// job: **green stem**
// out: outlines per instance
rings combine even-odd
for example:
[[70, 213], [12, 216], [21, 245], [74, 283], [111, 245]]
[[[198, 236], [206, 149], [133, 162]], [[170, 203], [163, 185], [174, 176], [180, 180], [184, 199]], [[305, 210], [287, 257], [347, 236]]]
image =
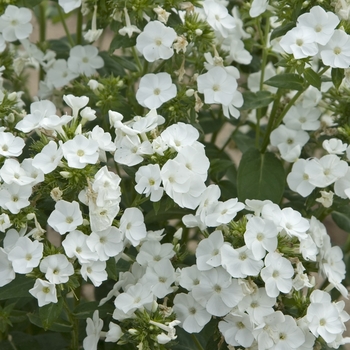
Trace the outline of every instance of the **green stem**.
[[75, 318], [72, 313], [71, 310], [68, 305], [65, 298], [62, 295], [63, 299], [63, 302], [64, 308], [66, 311], [69, 321], [70, 322], [72, 326], [71, 337], [71, 348], [72, 350], [79, 349], [79, 334], [78, 319]]
[[[257, 21], [257, 26], [260, 38], [261, 38], [263, 51], [262, 54], [261, 72], [259, 86], [259, 91], [263, 91], [263, 85], [265, 78], [265, 69], [266, 67], [268, 54], [269, 50], [267, 46], [270, 27], [270, 22], [269, 18], [266, 18], [266, 22], [265, 26], [264, 33], [262, 31], [260, 25], [260, 18], [258, 18]], [[257, 118], [256, 129], [255, 142], [256, 148], [258, 148], [260, 139], [260, 121], [262, 117], [262, 108], [258, 108], [256, 114]]]
[[69, 30], [66, 23], [63, 12], [60, 5], [57, 2], [57, 7], [60, 19], [67, 37], [68, 40], [71, 47], [75, 46], [74, 42], [72, 38]]
[[82, 31], [83, 21], [83, 17], [80, 7], [77, 16], [76, 36], [76, 43], [77, 45], [81, 45], [82, 43]]
[[204, 350], [204, 348], [203, 348], [198, 340], [194, 334], [191, 334], [191, 336], [195, 343], [198, 350]]
[[[46, 1], [43, 1], [39, 6], [39, 39], [40, 43], [44, 43], [46, 40], [46, 11], [47, 5]], [[40, 68], [39, 79], [42, 80], [44, 80], [44, 71], [41, 66]]]
[[142, 65], [137, 52], [135, 47], [133, 45], [132, 50], [133, 56], [135, 60], [135, 62], [137, 66], [139, 71], [142, 72], [143, 70], [143, 65]]

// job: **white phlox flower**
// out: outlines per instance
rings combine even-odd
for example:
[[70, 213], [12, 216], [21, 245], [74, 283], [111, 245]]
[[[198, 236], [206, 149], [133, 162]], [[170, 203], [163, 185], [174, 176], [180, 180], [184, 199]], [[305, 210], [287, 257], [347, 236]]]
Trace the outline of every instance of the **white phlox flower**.
[[178, 152], [184, 147], [193, 145], [195, 141], [199, 138], [199, 134], [198, 130], [191, 125], [180, 122], [179, 123], [173, 124], [165, 129], [161, 134], [161, 138], [167, 146], [172, 148]]
[[35, 297], [38, 301], [38, 306], [41, 307], [48, 304], [53, 303], [57, 303], [58, 301], [57, 297], [57, 293], [55, 284], [49, 282], [38, 278], [35, 282], [34, 287], [29, 290], [29, 293]]
[[117, 342], [122, 336], [124, 334], [121, 329], [120, 326], [112, 322], [110, 322], [109, 325], [109, 330], [106, 334], [106, 337], [105, 342]]
[[321, 114], [321, 110], [317, 108], [306, 108], [301, 104], [299, 103], [291, 107], [283, 119], [286, 127], [295, 130], [300, 130], [311, 131], [316, 130], [320, 127], [320, 123], [319, 118]]
[[148, 266], [144, 275], [141, 279], [140, 282], [144, 284], [149, 284], [152, 292], [157, 298], [163, 298], [167, 295], [173, 292], [172, 284], [175, 282], [175, 271], [173, 266], [169, 259], [164, 258]]
[[211, 318], [211, 314], [207, 312], [205, 308], [196, 301], [193, 297], [191, 293], [186, 294], [184, 293], [180, 293], [175, 295], [173, 309], [175, 313], [177, 318], [182, 323], [178, 325], [183, 328], [186, 332], [191, 333], [197, 333], [201, 331], [205, 325], [209, 322]]
[[151, 241], [147, 241], [143, 243], [141, 247], [139, 252], [136, 257], [136, 261], [141, 265], [148, 266], [153, 266], [157, 262], [163, 259], [171, 259], [175, 255], [175, 251], [173, 250], [174, 246], [170, 243], [166, 243], [162, 244], [157, 241], [153, 240]]
[[99, 311], [95, 310], [92, 318], [87, 318], [86, 323], [87, 321], [86, 332], [87, 336], [84, 338], [83, 342], [83, 346], [84, 350], [93, 350], [97, 349], [97, 344], [99, 340], [103, 325], [103, 320], [99, 318]]
[[335, 138], [330, 138], [332, 139], [327, 139], [323, 141], [322, 146], [329, 154], [336, 154], [340, 155], [344, 154], [348, 146], [348, 144], [344, 143], [339, 139]]
[[124, 212], [120, 220], [120, 225], [119, 229], [131, 243], [134, 247], [135, 246], [139, 245], [140, 241], [146, 237], [147, 235], [146, 227], [144, 223], [144, 217], [140, 209], [136, 208], [127, 208]]
[[254, 337], [252, 333], [253, 329], [253, 324], [249, 316], [244, 313], [240, 313], [232, 312], [225, 316], [223, 320], [219, 322], [218, 326], [220, 331], [223, 335], [227, 344], [234, 346], [242, 346], [246, 348], [251, 346], [254, 340]]
[[165, 344], [177, 338], [176, 333], [175, 326], [179, 325], [181, 321], [177, 320], [171, 321], [168, 326], [165, 325], [161, 323], [150, 320], [149, 323], [158, 327], [167, 332], [167, 334], [163, 333], [157, 335], [157, 340], [159, 344]]
[[71, 71], [68, 67], [67, 61], [63, 59], [59, 59], [54, 62], [52, 66], [48, 69], [46, 77], [46, 81], [48, 84], [52, 84], [55, 88], [60, 88], [66, 85], [72, 80], [78, 77], [80, 75]]
[[85, 107], [88, 103], [89, 102], [89, 98], [86, 96], [75, 96], [71, 94], [67, 94], [69, 95], [63, 95], [63, 99], [66, 104], [72, 109], [72, 115], [74, 119], [76, 119], [78, 115], [79, 110], [80, 110]]
[[21, 165], [16, 159], [10, 158], [11, 159], [6, 159], [2, 166], [0, 170], [0, 176], [3, 181], [8, 185], [12, 184], [16, 184], [20, 186], [30, 185], [33, 184], [34, 180], [32, 177], [28, 176], [27, 172], [25, 171]]
[[17, 40], [22, 40], [28, 38], [31, 33], [32, 33], [33, 27], [30, 22], [32, 18], [31, 11], [27, 8], [19, 8], [13, 5], [7, 5], [5, 11], [0, 18], [0, 31], [4, 39], [9, 42], [13, 42]]
[[64, 200], [61, 200], [55, 203], [55, 210], [51, 213], [48, 219], [48, 223], [54, 230], [58, 232], [62, 235], [68, 232], [75, 230], [78, 226], [82, 224], [83, 222], [82, 214], [78, 202], [74, 201], [70, 203]]
[[25, 274], [31, 272], [34, 268], [38, 266], [42, 257], [43, 251], [43, 244], [37, 241], [32, 241], [27, 237], [19, 237], [15, 245], [8, 253], [8, 258], [12, 263], [13, 268], [16, 273]]
[[139, 88], [136, 93], [136, 98], [139, 104], [150, 109], [158, 108], [164, 103], [170, 100], [176, 96], [177, 90], [176, 85], [172, 83], [171, 76], [165, 72], [155, 74], [151, 73], [143, 76], [140, 81]]
[[107, 280], [108, 276], [106, 270], [106, 263], [105, 261], [101, 261], [97, 260], [99, 261], [92, 261], [85, 263], [81, 263], [81, 267], [80, 271], [81, 275], [86, 282], [89, 278], [95, 287], [97, 287], [101, 285], [103, 281]]
[[200, 283], [200, 279], [201, 273], [198, 268], [196, 264], [192, 265], [193, 266], [183, 268], [179, 271], [176, 271], [180, 274], [178, 277], [178, 282], [181, 286], [189, 291], [191, 291], [193, 287], [194, 286], [199, 284]]
[[326, 45], [321, 47], [320, 51], [321, 59], [324, 64], [333, 68], [349, 68], [350, 64], [350, 37], [347, 33], [342, 30], [335, 30], [331, 38]]
[[45, 257], [40, 263], [40, 271], [45, 273], [45, 278], [51, 283], [55, 284], [59, 284], [68, 282], [70, 276], [74, 274], [74, 269], [72, 264], [68, 261], [67, 257], [63, 254], [56, 254], [50, 255]]
[[253, 18], [257, 17], [264, 13], [267, 9], [268, 5], [268, 0], [253, 0], [249, 11], [249, 15]]
[[335, 194], [340, 197], [346, 199], [346, 198], [350, 198], [350, 169], [349, 167], [345, 175], [337, 180], [335, 181], [334, 188]]
[[13, 135], [12, 133], [8, 132], [0, 131], [0, 155], [6, 157], [16, 157], [22, 154], [22, 151], [25, 145], [24, 140], [21, 138]]
[[104, 62], [102, 58], [98, 54], [99, 52], [97, 48], [91, 45], [81, 46], [83, 45], [78, 45], [73, 47], [70, 51], [70, 55], [67, 62], [68, 63], [68, 67], [74, 74], [84, 75], [88, 77], [93, 75], [97, 72], [96, 70], [101, 68], [104, 66]]
[[283, 257], [278, 253], [274, 252], [272, 253], [268, 253], [265, 258], [265, 267], [261, 271], [261, 276], [265, 283], [266, 292], [268, 296], [273, 297], [277, 297], [280, 292], [285, 293], [289, 293], [292, 288], [292, 278], [294, 274], [294, 270], [289, 260]]
[[174, 52], [171, 46], [176, 38], [177, 35], [174, 29], [170, 27], [167, 27], [162, 23], [158, 21], [150, 21], [144, 28], [143, 32], [138, 35], [136, 43], [136, 47], [138, 50], [145, 58], [149, 62], [153, 62], [159, 59], [168, 59], [173, 56]]
[[89, 139], [82, 135], [76, 135], [73, 140], [69, 140], [62, 145], [63, 156], [67, 161], [69, 166], [73, 168], [82, 169], [88, 164], [94, 164], [98, 161], [99, 155], [99, 149], [98, 144], [94, 139]]
[[206, 20], [208, 23], [214, 30], [219, 32], [225, 39], [228, 35], [236, 26], [234, 18], [229, 14], [227, 8], [221, 4], [217, 2], [213, 1], [205, 1], [203, 4], [203, 8], [205, 13], [207, 17]]
[[103, 31], [103, 29], [97, 29], [96, 16], [97, 18], [97, 6], [95, 3], [94, 8], [94, 10], [92, 20], [91, 29], [88, 30], [84, 35], [84, 39], [91, 43], [99, 39]]
[[32, 165], [38, 169], [39, 169], [45, 174], [47, 174], [51, 172], [56, 169], [63, 156], [63, 153], [61, 147], [57, 145], [54, 141], [49, 141], [49, 142], [41, 151], [41, 152], [36, 154], [33, 159]]
[[308, 196], [314, 190], [315, 186], [309, 182], [309, 176], [305, 170], [308, 160], [302, 159], [298, 159], [293, 165], [291, 172], [287, 176], [287, 182], [290, 189], [298, 193], [304, 197]]
[[32, 193], [32, 185], [18, 185], [13, 183], [8, 185], [4, 184], [0, 189], [0, 205], [3, 209], [8, 210], [13, 214], [18, 214], [22, 208], [24, 208], [30, 205], [29, 198]]
[[107, 261], [111, 257], [115, 256], [122, 252], [124, 247], [123, 244], [123, 236], [121, 232], [118, 228], [112, 226], [106, 229], [97, 232], [93, 232], [86, 238], [86, 243], [92, 252], [97, 252], [99, 261]]
[[13, 280], [14, 280], [16, 275], [11, 262], [8, 258], [8, 255], [6, 251], [2, 248], [0, 248], [0, 287], [2, 287], [8, 284]]
[[309, 13], [305, 13], [299, 16], [297, 22], [297, 27], [307, 27], [313, 30], [314, 34], [314, 41], [321, 45], [325, 45], [330, 39], [333, 34], [335, 29], [339, 23], [339, 18], [334, 13], [330, 12], [326, 12], [321, 6], [315, 6], [311, 8]]
[[207, 308], [206, 309], [212, 316], [224, 316], [231, 311], [231, 309], [241, 301], [243, 297], [243, 293], [241, 288], [236, 279], [232, 279], [230, 275], [221, 267], [217, 267], [206, 271], [202, 271], [200, 278], [200, 282], [198, 285], [194, 285], [192, 289], [192, 294], [196, 301]]
[[135, 179], [136, 183], [135, 188], [136, 191], [141, 194], [145, 194], [147, 197], [150, 196], [150, 199], [153, 203], [159, 201], [163, 194], [164, 189], [161, 186], [160, 168], [158, 164], [150, 164], [146, 166], [141, 166], [138, 170], [135, 175]]
[[319, 159], [314, 158], [307, 162], [305, 166], [305, 172], [309, 177], [308, 181], [313, 185], [317, 187], [323, 188], [329, 186], [337, 180], [341, 178], [346, 174], [348, 170], [348, 163], [342, 160], [335, 154], [329, 154], [331, 155], [326, 155]]
[[261, 259], [265, 256], [266, 252], [272, 252], [276, 250], [278, 241], [277, 240], [277, 235], [278, 233], [276, 225], [271, 221], [269, 220], [253, 216], [255, 217], [250, 218], [248, 222], [246, 227], [246, 231], [244, 234], [244, 239], [247, 246], [252, 252], [256, 259]]
[[74, 230], [67, 234], [66, 238], [62, 241], [62, 245], [65, 251], [66, 255], [70, 258], [76, 257], [79, 261], [80, 264], [88, 263], [94, 261], [98, 260], [98, 257], [96, 253], [91, 251], [86, 242], [88, 236], [82, 232], [77, 230]]
[[129, 38], [131, 38], [134, 32], [135, 33], [140, 33], [141, 31], [139, 28], [134, 25], [131, 24], [130, 18], [126, 7], [124, 7], [124, 13], [126, 25], [118, 31], [120, 35], [124, 35], [122, 36], [128, 35]]
[[288, 53], [293, 55], [295, 59], [298, 59], [315, 56], [319, 51], [317, 43], [315, 41], [316, 36], [315, 31], [307, 27], [296, 27], [286, 33], [282, 38], [279, 43], [283, 50]]
[[212, 232], [209, 237], [200, 241], [197, 247], [196, 252], [196, 261], [197, 267], [200, 271], [209, 270], [213, 268], [213, 267], [217, 267], [221, 265], [221, 250], [224, 244], [224, 238], [221, 230], [217, 230]]

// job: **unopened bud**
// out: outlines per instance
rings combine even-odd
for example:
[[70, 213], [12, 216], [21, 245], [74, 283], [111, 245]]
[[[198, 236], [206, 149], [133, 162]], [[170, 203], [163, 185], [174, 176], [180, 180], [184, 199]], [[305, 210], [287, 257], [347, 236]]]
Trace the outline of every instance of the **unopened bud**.
[[67, 178], [67, 179], [72, 177], [72, 174], [69, 172], [65, 171], [61, 171], [60, 174], [63, 178]]
[[187, 97], [192, 97], [194, 94], [194, 89], [188, 89], [185, 94], [186, 94]]
[[11, 101], [15, 101], [17, 98], [17, 93], [15, 92], [13, 92], [11, 93], [6, 97]]
[[197, 36], [201, 36], [203, 33], [204, 32], [200, 29], [196, 29], [195, 32], [195, 33]]

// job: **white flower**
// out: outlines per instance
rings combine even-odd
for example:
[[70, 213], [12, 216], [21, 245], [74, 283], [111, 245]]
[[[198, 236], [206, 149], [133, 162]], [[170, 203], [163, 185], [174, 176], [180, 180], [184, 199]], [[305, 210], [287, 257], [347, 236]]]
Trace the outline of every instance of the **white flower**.
[[153, 240], [151, 241], [147, 241], [143, 243], [138, 254], [137, 255], [136, 260], [140, 265], [151, 266], [157, 262], [163, 259], [171, 259], [175, 255], [174, 248], [173, 244], [169, 243], [159, 244], [161, 243], [157, 241]]
[[143, 32], [138, 35], [136, 43], [136, 47], [143, 55], [148, 62], [153, 62], [159, 59], [168, 59], [173, 56], [174, 51], [171, 47], [177, 35], [174, 29], [170, 27], [167, 27], [162, 23], [158, 21], [150, 21], [144, 28]]
[[58, 232], [62, 235], [66, 233], [74, 230], [83, 223], [83, 219], [78, 202], [74, 201], [71, 203], [64, 200], [61, 200], [55, 203], [55, 209], [50, 215], [47, 222], [54, 230]]
[[236, 26], [234, 18], [229, 14], [227, 8], [223, 5], [217, 2], [213, 1], [205, 1], [203, 4], [203, 8], [205, 13], [207, 17], [206, 19], [208, 23], [212, 28], [220, 33], [225, 39], [228, 35]]
[[81, 263], [81, 267], [82, 266], [80, 271], [81, 275], [86, 282], [88, 278], [89, 278], [95, 287], [97, 287], [101, 285], [103, 281], [107, 280], [108, 276], [106, 270], [106, 262], [104, 261], [92, 261], [85, 263]]
[[83, 346], [84, 350], [96, 350], [97, 348], [97, 344], [100, 338], [100, 334], [103, 326], [103, 320], [99, 318], [99, 311], [95, 309], [93, 316], [93, 318], [87, 318], [86, 334], [87, 334], [83, 341]]
[[306, 108], [301, 104], [299, 103], [291, 107], [283, 119], [284, 124], [285, 123], [286, 127], [295, 130], [300, 130], [311, 131], [316, 130], [320, 127], [320, 123], [319, 118], [321, 114], [321, 110], [317, 108]]
[[290, 189], [298, 193], [304, 197], [308, 196], [313, 190], [314, 190], [315, 186], [309, 182], [309, 175], [306, 173], [305, 168], [308, 161], [304, 159], [298, 159], [293, 165], [291, 172], [288, 174], [287, 178], [287, 182]]
[[140, 81], [139, 88], [136, 93], [136, 98], [139, 104], [150, 109], [158, 108], [164, 103], [170, 100], [176, 96], [177, 90], [175, 84], [172, 83], [171, 77], [168, 73], [163, 72], [156, 74], [151, 73], [143, 76]]
[[209, 322], [211, 318], [211, 314], [207, 312], [205, 308], [196, 301], [190, 293], [188, 294], [181, 293], [175, 295], [174, 301], [174, 305], [173, 309], [175, 313], [178, 320], [181, 321], [180, 327], [182, 327], [186, 332], [191, 333], [197, 333], [201, 331], [205, 325]]
[[226, 71], [225, 68], [219, 66], [215, 66], [206, 73], [201, 75], [197, 77], [198, 91], [204, 94], [204, 98], [205, 103], [209, 104], [214, 103], [220, 103], [224, 105], [229, 105], [233, 98], [237, 87], [237, 83], [235, 78]]
[[38, 278], [35, 282], [34, 287], [29, 290], [29, 293], [33, 295], [36, 299], [37, 297], [39, 307], [41, 307], [50, 303], [56, 303], [58, 302], [56, 289], [55, 284], [53, 284], [44, 280], [42, 280]]
[[265, 267], [261, 271], [261, 276], [265, 283], [266, 292], [268, 296], [273, 297], [277, 297], [280, 292], [289, 293], [292, 288], [292, 277], [294, 274], [294, 270], [289, 260], [283, 257], [278, 253], [272, 252], [274, 253], [268, 253], [265, 258]]
[[32, 15], [30, 10], [26, 8], [19, 8], [15, 6], [11, 5], [7, 5], [5, 12], [0, 18], [0, 32], [2, 32], [2, 35], [5, 40], [11, 42], [18, 40], [22, 40], [28, 38], [32, 31], [33, 27], [31, 23]]
[[65, 13], [68, 13], [81, 6], [82, 0], [59, 0], [58, 2], [59, 4], [63, 9]]
[[49, 143], [42, 149], [40, 153], [37, 153], [34, 157], [32, 164], [35, 167], [39, 169], [45, 174], [47, 174], [55, 170], [62, 158], [63, 157], [63, 153], [61, 147], [60, 147], [53, 141], [49, 141]]
[[126, 26], [118, 30], [119, 34], [125, 36], [126, 34], [130, 38], [132, 37], [133, 33], [139, 33], [142, 31], [134, 25], [131, 24], [129, 15], [128, 14], [127, 8], [125, 6], [124, 11]]
[[145, 194], [147, 197], [150, 196], [150, 199], [153, 203], [159, 201], [163, 194], [164, 189], [161, 186], [160, 168], [158, 164], [150, 164], [146, 166], [141, 166], [138, 170], [135, 175], [135, 179], [136, 183], [135, 188], [136, 191], [141, 194]]
[[11, 262], [8, 258], [8, 255], [6, 251], [2, 248], [0, 248], [0, 287], [2, 287], [14, 280], [16, 275]]
[[174, 327], [180, 324], [180, 321], [178, 320], [171, 321], [168, 326], [165, 325], [161, 323], [150, 320], [149, 323], [158, 327], [167, 332], [167, 334], [163, 333], [157, 335], [157, 340], [159, 344], [165, 344], [172, 340], [173, 340], [177, 338], [176, 333], [176, 331]]
[[253, 18], [257, 17], [265, 12], [267, 8], [268, 4], [268, 0], [253, 0], [251, 7], [249, 11], [249, 15]]
[[22, 138], [14, 136], [13, 133], [0, 131], [0, 155], [6, 157], [16, 157], [20, 155], [25, 145], [24, 141]]
[[67, 257], [63, 254], [53, 254], [55, 255], [50, 255], [46, 257], [41, 261], [40, 266], [40, 271], [44, 273], [47, 280], [51, 283], [55, 284], [59, 284], [68, 282], [70, 276], [74, 274], [74, 269], [72, 264], [68, 261]]
[[348, 146], [345, 142], [344, 144], [340, 139], [334, 138], [330, 138], [332, 139], [327, 139], [323, 141], [322, 146], [329, 154], [337, 154], [339, 155], [344, 154]]
[[137, 246], [143, 238], [145, 238], [147, 234], [146, 227], [144, 223], [144, 217], [140, 209], [136, 208], [127, 208], [124, 212], [120, 220], [120, 225], [119, 229], [124, 233], [126, 238], [130, 241], [133, 246]]
[[286, 53], [293, 54], [295, 59], [299, 59], [304, 58], [311, 56], [315, 56], [318, 52], [318, 47], [316, 43], [315, 44], [315, 39], [316, 35], [314, 31], [307, 27], [296, 27], [286, 33], [282, 38], [279, 43]]
[[68, 67], [73, 73], [78, 74], [82, 74], [89, 77], [96, 73], [96, 69], [100, 69], [104, 66], [104, 62], [102, 58], [97, 54], [99, 53], [97, 48], [91, 45], [82, 46], [78, 45], [73, 47], [70, 51], [70, 55], [68, 59]]
[[59, 59], [54, 62], [54, 63], [48, 70], [46, 75], [48, 83], [53, 85], [55, 88], [59, 88], [65, 86], [72, 80], [79, 76], [68, 69], [67, 61], [63, 59]]
[[82, 169], [88, 164], [94, 164], [98, 161], [99, 155], [99, 151], [98, 144], [95, 140], [86, 138], [85, 136], [79, 134], [74, 137], [75, 138], [66, 142], [62, 145], [63, 156], [67, 159], [69, 166], [73, 168]]
[[4, 209], [9, 210], [13, 214], [18, 214], [22, 208], [24, 208], [30, 205], [29, 198], [32, 193], [32, 185], [18, 185], [13, 183], [8, 185], [4, 184], [0, 190], [0, 206]]
[[123, 333], [119, 325], [116, 324], [112, 322], [110, 322], [109, 325], [109, 331], [107, 332], [105, 342], [116, 342], [122, 337]]
[[333, 68], [349, 68], [350, 64], [350, 36], [345, 32], [341, 30], [335, 30], [331, 38], [325, 46], [320, 48], [320, 53], [322, 60], [324, 64]]

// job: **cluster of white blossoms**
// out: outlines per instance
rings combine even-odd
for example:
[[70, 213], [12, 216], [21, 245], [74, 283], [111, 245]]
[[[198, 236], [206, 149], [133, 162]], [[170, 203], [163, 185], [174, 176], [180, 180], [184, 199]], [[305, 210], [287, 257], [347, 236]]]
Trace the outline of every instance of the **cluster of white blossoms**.
[[292, 54], [297, 59], [312, 57], [319, 55], [324, 65], [334, 68], [348, 68], [350, 64], [350, 37], [343, 29], [336, 29], [340, 21], [337, 15], [332, 12], [326, 12], [321, 6], [316, 6], [311, 9], [309, 13], [305, 13], [298, 17], [297, 26], [285, 34], [280, 41], [280, 45], [287, 53]]

